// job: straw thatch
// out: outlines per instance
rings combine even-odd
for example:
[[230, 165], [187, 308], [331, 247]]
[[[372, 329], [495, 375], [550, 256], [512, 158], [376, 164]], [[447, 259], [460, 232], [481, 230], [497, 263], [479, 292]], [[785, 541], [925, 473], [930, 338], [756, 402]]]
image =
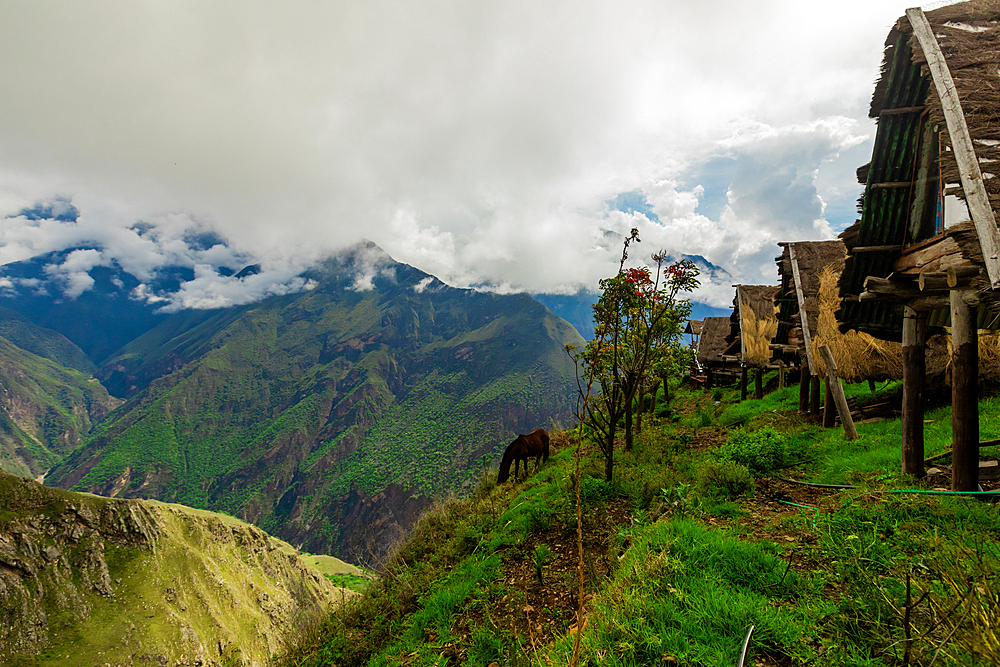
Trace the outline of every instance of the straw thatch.
[[702, 332], [703, 321], [699, 320], [689, 320], [685, 329], [684, 334], [699, 336]]
[[902, 348], [899, 343], [881, 340], [866, 333], [856, 331], [840, 332], [835, 314], [840, 304], [838, 281], [839, 272], [835, 265], [827, 265], [818, 274], [819, 287], [816, 301], [818, 308], [816, 329], [811, 334], [817, 374], [826, 375], [826, 367], [818, 351], [820, 346], [828, 346], [836, 362], [838, 376], [848, 382], [857, 382], [868, 379], [900, 379], [902, 375]]
[[703, 320], [702, 332], [698, 349], [698, 360], [703, 366], [711, 363], [722, 362], [722, 356], [728, 346], [726, 342], [726, 338], [730, 328], [730, 321], [728, 317], [708, 317]]
[[730, 331], [727, 341], [731, 347], [742, 351], [744, 365], [761, 368], [767, 365], [771, 356], [769, 346], [778, 328], [778, 322], [774, 310], [774, 298], [780, 288], [776, 286], [746, 285], [737, 285], [734, 300], [734, 312], [730, 319]]

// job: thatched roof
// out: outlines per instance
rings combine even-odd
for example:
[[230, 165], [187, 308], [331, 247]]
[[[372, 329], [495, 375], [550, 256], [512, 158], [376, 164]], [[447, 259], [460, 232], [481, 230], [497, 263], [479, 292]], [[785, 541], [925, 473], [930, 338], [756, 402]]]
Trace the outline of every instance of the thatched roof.
[[737, 285], [734, 300], [734, 310], [730, 318], [730, 331], [727, 337], [727, 343], [734, 354], [743, 354], [745, 364], [754, 367], [761, 367], [767, 364], [770, 356], [768, 348], [777, 325], [774, 309], [774, 298], [780, 287], [757, 285]]
[[[773, 342], [785, 345], [801, 345], [802, 338], [800, 308], [794, 281], [790, 255], [790, 246], [794, 245], [797, 263], [802, 287], [804, 305], [811, 335], [816, 332], [819, 315], [820, 274], [828, 265], [839, 275], [843, 272], [846, 252], [844, 242], [840, 240], [831, 241], [799, 242], [784, 245], [782, 253], [776, 260], [781, 281], [781, 286], [775, 297], [774, 304], [778, 313], [779, 326]], [[794, 358], [785, 360], [794, 362]]]
[[[938, 129], [940, 151], [929, 164], [940, 164], [940, 182], [944, 194], [966, 199], [956, 157], [955, 143], [950, 135], [939, 93], [927, 65], [927, 56], [906, 15], [898, 20], [886, 39], [882, 72], [873, 94], [870, 116], [879, 120], [872, 162], [857, 172], [867, 185], [861, 200], [861, 221], [842, 235], [850, 254], [842, 277], [840, 293], [845, 297], [840, 316], [842, 327], [858, 329], [887, 340], [899, 340], [902, 320], [893, 304], [876, 301], [858, 302], [856, 297], [864, 291], [864, 280], [869, 277], [886, 278], [894, 274], [893, 266], [903, 253], [939, 232], [932, 218], [910, 216], [911, 206], [927, 192], [925, 183], [937, 181], [936, 169], [921, 175], [917, 162], [924, 160], [922, 147], [930, 129]], [[1000, 4], [994, 0], [969, 0], [924, 13], [951, 76], [979, 168], [988, 203], [995, 217], [1000, 220], [1000, 91]], [[971, 222], [944, 228], [944, 237], [956, 246], [956, 257], [985, 268], [978, 232]], [[979, 327], [990, 327], [1000, 309], [1000, 291], [993, 292], [985, 271], [971, 283], [981, 296]], [[948, 310], [944, 309], [929, 316], [928, 326], [937, 331], [948, 322]], [[954, 201], [945, 201], [948, 211], [954, 210]], [[854, 253], [855, 246], [864, 246], [866, 251]]]
[[698, 336], [702, 333], [703, 321], [699, 320], [689, 320], [683, 334], [685, 334]]
[[730, 328], [730, 317], [708, 317], [703, 320], [703, 326], [698, 351], [698, 360], [702, 365], [712, 362], [721, 362], [723, 353], [727, 347], [726, 338]]

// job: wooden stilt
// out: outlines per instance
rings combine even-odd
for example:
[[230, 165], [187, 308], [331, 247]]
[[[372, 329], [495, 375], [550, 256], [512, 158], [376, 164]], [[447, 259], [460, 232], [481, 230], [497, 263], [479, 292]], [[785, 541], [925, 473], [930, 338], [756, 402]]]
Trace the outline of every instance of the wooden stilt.
[[833, 392], [829, 379], [825, 379], [824, 382], [825, 389], [823, 407], [823, 424], [824, 428], [833, 428], [836, 424], [836, 408], [834, 404]]
[[764, 369], [760, 368], [755, 369], [754, 386], [754, 397], [757, 401], [763, 398], [763, 379]]
[[976, 323], [973, 309], [963, 300], [963, 291], [951, 290], [950, 295], [951, 304], [952, 368], [952, 426], [953, 446], [952, 491], [978, 491], [978, 462], [979, 424], [977, 391], [978, 385], [978, 345]]
[[706, 381], [704, 386], [705, 390], [709, 390], [713, 388], [713, 375], [711, 367], [706, 367]]
[[852, 418], [843, 389], [837, 376], [837, 369], [835, 361], [828, 347], [823, 344], [819, 349], [827, 369], [827, 375], [828, 387], [832, 387], [833, 401], [841, 418], [845, 433], [845, 437], [849, 440], [853, 440], [859, 437]]
[[809, 414], [817, 417], [820, 413], [820, 380], [819, 376], [814, 375], [810, 377], [810, 389]]
[[799, 412], [803, 414], [808, 413], [809, 405], [809, 397], [810, 377], [807, 366], [800, 366], [800, 375], [799, 382], [800, 386], [799, 399]]
[[741, 373], [740, 387], [741, 391], [741, 401], [745, 401], [747, 399], [748, 369], [744, 366]]
[[906, 305], [904, 312], [902, 339], [903, 371], [902, 430], [902, 472], [917, 477], [925, 476], [924, 462], [924, 398], [926, 369], [925, 362], [924, 332], [926, 323], [926, 313], [914, 311]]

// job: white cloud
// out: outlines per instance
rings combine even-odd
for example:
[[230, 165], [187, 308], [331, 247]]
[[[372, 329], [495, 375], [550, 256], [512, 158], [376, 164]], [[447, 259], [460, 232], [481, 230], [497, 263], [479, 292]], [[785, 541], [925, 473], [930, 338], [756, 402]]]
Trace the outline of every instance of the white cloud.
[[[903, 9], [897, 1], [850, 0], [831, 6], [791, 0], [738, 3], [731, 0], [549, 3], [435, 1], [420, 3], [112, 2], [69, 4], [52, 13], [44, 4], [14, 0], [0, 5], [0, 153], [0, 264], [88, 242], [147, 284], [164, 265], [236, 267], [238, 261], [259, 262], [275, 282], [337, 249], [369, 237], [397, 258], [457, 285], [568, 292], [593, 285], [617, 266], [617, 242], [603, 233], [640, 225], [645, 255], [661, 243], [673, 251], [704, 255], [737, 275], [756, 275], [774, 240], [827, 237], [833, 230], [823, 204], [857, 196], [852, 171], [836, 160], [871, 129], [865, 116], [886, 33]], [[727, 207], [709, 216], [699, 209], [709, 186], [689, 180], [694, 168], [723, 153], [736, 161]], [[184, 304], [231, 303], [238, 291], [264, 293], [257, 280], [238, 284], [203, 274], [185, 289]], [[77, 223], [26, 219], [21, 208], [67, 196], [81, 214]], [[606, 211], [606, 200], [639, 189], [663, 223]], [[194, 229], [218, 231], [228, 246], [192, 249], [185, 234]], [[155, 226], [144, 234], [130, 228], [139, 220]], [[87, 288], [78, 272], [68, 290]]]

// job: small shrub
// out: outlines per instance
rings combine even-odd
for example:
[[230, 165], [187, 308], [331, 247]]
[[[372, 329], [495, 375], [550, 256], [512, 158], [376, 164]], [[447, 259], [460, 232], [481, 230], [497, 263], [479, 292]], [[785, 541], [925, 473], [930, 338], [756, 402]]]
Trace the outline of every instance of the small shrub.
[[699, 465], [697, 473], [697, 488], [699, 495], [708, 498], [734, 498], [752, 494], [755, 487], [754, 482], [749, 470], [745, 465], [729, 460], [713, 458], [708, 458]]
[[585, 475], [581, 480], [580, 491], [581, 502], [586, 503], [608, 498], [612, 495], [612, 490], [610, 485], [602, 479]]
[[547, 564], [551, 560], [552, 552], [550, 548], [545, 543], [539, 543], [535, 548], [532, 559], [539, 585], [543, 583], [542, 570], [543, 566]]
[[713, 401], [718, 402], [722, 400], [723, 396], [723, 390], [720, 388], [716, 388], [713, 392], [712, 397]]
[[784, 463], [786, 455], [786, 447], [785, 438], [772, 428], [766, 427], [756, 431], [748, 432], [740, 431], [731, 436], [727, 443], [717, 450], [718, 458], [734, 462], [743, 465], [757, 476], [765, 474], [777, 468]]

